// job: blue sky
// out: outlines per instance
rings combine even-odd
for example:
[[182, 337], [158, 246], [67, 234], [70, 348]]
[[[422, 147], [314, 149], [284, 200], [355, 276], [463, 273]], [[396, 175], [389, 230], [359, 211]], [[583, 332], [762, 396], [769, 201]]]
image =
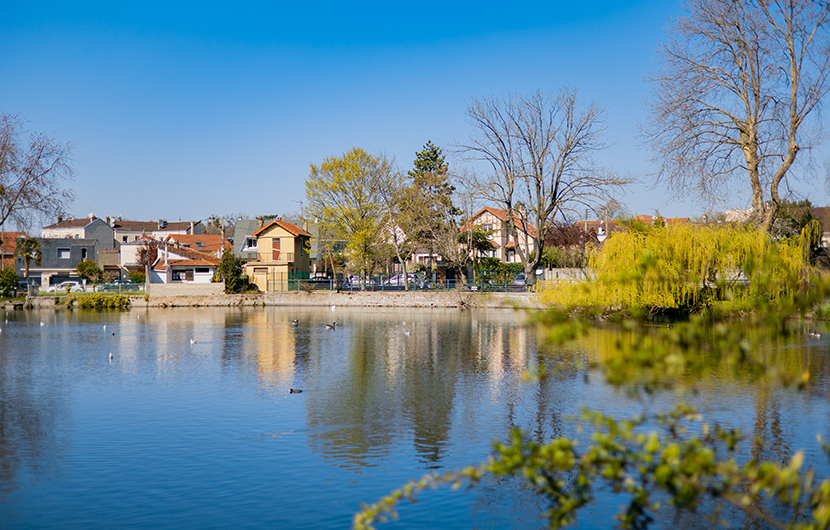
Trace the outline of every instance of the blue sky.
[[[410, 169], [414, 155], [429, 140], [450, 152], [453, 142], [466, 140], [471, 131], [464, 118], [465, 107], [472, 97], [577, 87], [581, 98], [607, 107], [607, 140], [615, 144], [599, 156], [604, 165], [646, 181], [649, 153], [637, 148], [637, 123], [645, 118], [643, 102], [650, 90], [643, 77], [654, 68], [655, 51], [670, 17], [680, 14], [676, 1], [582, 2], [390, 2], [238, 3], [16, 2], [5, 6], [0, 25], [0, 112], [20, 115], [32, 129], [74, 145], [76, 201], [71, 214], [121, 215], [131, 219], [203, 219], [212, 214], [280, 214], [299, 210], [310, 165], [356, 146], [396, 158], [401, 169]], [[686, 216], [702, 213], [691, 201], [668, 202], [666, 193], [639, 184], [622, 199], [634, 213]], [[817, 204], [825, 204], [824, 185], [803, 192]], [[734, 207], [745, 207], [745, 197], [734, 197]]]

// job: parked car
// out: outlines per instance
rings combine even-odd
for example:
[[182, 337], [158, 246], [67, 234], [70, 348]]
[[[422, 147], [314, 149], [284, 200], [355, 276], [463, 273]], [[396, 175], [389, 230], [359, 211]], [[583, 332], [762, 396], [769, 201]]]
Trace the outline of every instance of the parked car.
[[334, 281], [333, 279], [323, 274], [317, 273], [312, 275], [308, 280], [305, 280], [306, 285], [313, 289], [329, 289], [333, 287]]
[[98, 287], [98, 292], [119, 291], [117, 292], [125, 291], [129, 291], [136, 290], [136, 284], [128, 280], [115, 280], [115, 281]]
[[48, 286], [44, 291], [50, 293], [75, 292], [84, 292], [84, 289], [80, 283], [72, 281], [65, 281], [58, 284]]
[[349, 276], [343, 280], [342, 285], [342, 289], [351, 290], [357, 290], [361, 289], [361, 284], [367, 289], [374, 288], [377, 284], [376, 280], [368, 279], [363, 279], [356, 276]]
[[[382, 283], [386, 286], [404, 286], [404, 274], [401, 273], [391, 277]], [[410, 284], [414, 284], [416, 281], [416, 275], [411, 273], [407, 274], [406, 283]]]
[[522, 286], [526, 285], [526, 277], [524, 272], [521, 272], [523, 273], [519, 273], [513, 280], [512, 283], [513, 285]]
[[23, 294], [27, 293], [31, 288], [34, 292], [38, 290], [38, 284], [34, 280], [30, 279], [27, 281], [18, 281], [17, 288], [18, 293]]

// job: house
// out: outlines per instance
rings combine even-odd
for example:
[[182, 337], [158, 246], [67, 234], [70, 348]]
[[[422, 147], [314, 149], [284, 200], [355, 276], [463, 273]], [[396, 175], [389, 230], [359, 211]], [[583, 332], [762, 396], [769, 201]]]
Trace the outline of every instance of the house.
[[521, 245], [523, 251], [526, 256], [536, 250], [537, 229], [533, 225], [514, 218], [516, 240], [509, 233], [507, 223], [507, 215], [506, 210], [489, 207], [484, 207], [471, 217], [468, 223], [484, 231], [492, 231], [491, 239], [496, 249], [481, 257], [494, 257], [505, 263], [521, 262], [516, 250], [516, 244]]
[[658, 219], [661, 219], [666, 225], [690, 223], [690, 218], [669, 218], [647, 215], [639, 215], [627, 220], [615, 220], [607, 219], [578, 221], [574, 222], [574, 226], [581, 228], [587, 232], [594, 233], [601, 243], [609, 234], [626, 231], [630, 228], [632, 222], [640, 222], [647, 226], [653, 226]]
[[131, 272], [144, 272], [139, 265], [138, 260], [139, 249], [144, 246], [152, 242], [159, 243], [155, 239], [150, 236], [144, 236], [129, 242], [122, 242], [120, 245], [119, 262], [119, 266], [123, 274], [128, 274]]
[[51, 225], [46, 226], [41, 229], [41, 237], [48, 239], [93, 239], [98, 241], [98, 250], [110, 250], [117, 249], [113, 228], [106, 222], [90, 213], [88, 217], [76, 219], [65, 219], [61, 216], [57, 216], [57, 222]]
[[[54, 284], [70, 280], [76, 281], [80, 278], [75, 268], [84, 260], [98, 261], [98, 249], [99, 241], [95, 239], [89, 239], [64, 237], [62, 238], [40, 238], [41, 264], [29, 261], [29, 278], [40, 284], [41, 288]], [[15, 261], [15, 270], [19, 278], [25, 276], [25, 260], [19, 256]]]
[[250, 281], [263, 291], [271, 291], [288, 290], [291, 284], [288, 280], [302, 279], [307, 278], [310, 271], [310, 234], [297, 225], [277, 218], [256, 231], [252, 235], [256, 240], [256, 259], [245, 264], [245, 271]]
[[161, 219], [157, 221], [141, 221], [123, 220], [120, 218], [107, 218], [114, 231], [114, 237], [117, 245], [130, 242], [134, 242], [143, 237], [148, 236], [159, 241], [163, 240], [170, 235], [174, 235], [201, 234], [202, 230], [201, 221], [189, 221], [169, 222]]
[[161, 243], [159, 247], [157, 259], [149, 269], [148, 283], [155, 284], [161, 283], [166, 284], [182, 283], [205, 284], [213, 282], [220, 262], [220, 258], [182, 246], [178, 246], [168, 243]]
[[236, 222], [234, 230], [234, 256], [245, 262], [256, 259], [257, 251], [256, 237], [252, 235], [264, 225], [262, 219], [243, 219], [240, 217]]
[[27, 232], [0, 232], [0, 269], [14, 264], [14, 251], [16, 244], [16, 240], [21, 237], [28, 237]]

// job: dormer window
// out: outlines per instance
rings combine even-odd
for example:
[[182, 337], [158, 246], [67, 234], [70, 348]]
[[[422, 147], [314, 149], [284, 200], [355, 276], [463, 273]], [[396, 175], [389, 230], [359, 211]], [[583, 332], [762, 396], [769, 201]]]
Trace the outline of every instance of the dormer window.
[[242, 251], [256, 251], [257, 249], [257, 238], [253, 237], [246, 237], [246, 239], [242, 249]]

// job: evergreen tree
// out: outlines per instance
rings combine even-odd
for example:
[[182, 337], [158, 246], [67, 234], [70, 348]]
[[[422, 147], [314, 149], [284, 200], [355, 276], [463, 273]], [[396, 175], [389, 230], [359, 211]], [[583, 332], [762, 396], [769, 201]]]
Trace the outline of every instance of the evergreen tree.
[[429, 140], [422, 150], [416, 153], [413, 170], [407, 173], [412, 179], [412, 189], [406, 195], [407, 199], [402, 207], [409, 218], [407, 224], [411, 227], [413, 239], [432, 254], [439, 239], [455, 243], [457, 230], [456, 218], [462, 213], [452, 202], [452, 196], [455, 188], [450, 184], [448, 166], [440, 148]]

